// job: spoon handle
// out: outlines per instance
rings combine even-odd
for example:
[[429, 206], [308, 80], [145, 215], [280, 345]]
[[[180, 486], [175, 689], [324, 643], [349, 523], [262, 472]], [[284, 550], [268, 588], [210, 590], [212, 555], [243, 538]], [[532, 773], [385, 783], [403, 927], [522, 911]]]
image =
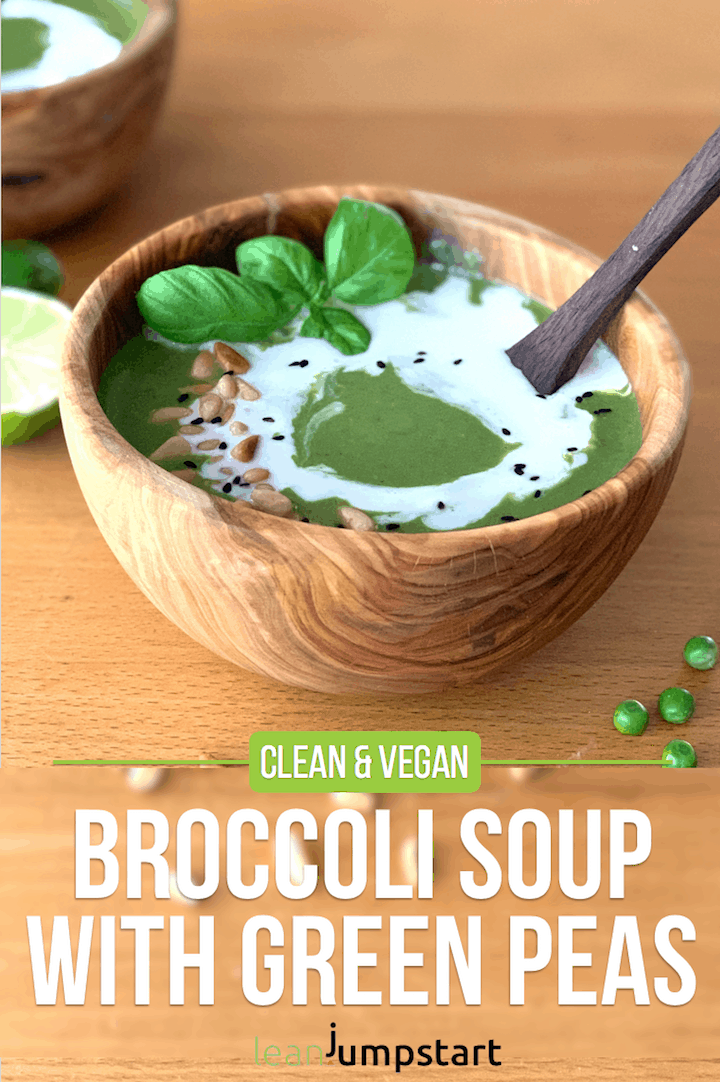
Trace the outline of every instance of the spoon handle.
[[720, 128], [718, 128], [623, 242], [580, 288], [549, 318], [507, 351], [513, 365], [519, 367], [540, 394], [552, 394], [574, 376], [582, 361], [644, 277], [692, 224], [720, 195]]

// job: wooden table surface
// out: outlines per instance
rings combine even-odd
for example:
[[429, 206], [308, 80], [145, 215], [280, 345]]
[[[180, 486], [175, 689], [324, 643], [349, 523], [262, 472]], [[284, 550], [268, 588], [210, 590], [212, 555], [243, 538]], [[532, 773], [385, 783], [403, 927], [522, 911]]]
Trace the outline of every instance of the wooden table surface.
[[[683, 35], [675, 37], [675, 6], [659, 1], [639, 59], [641, 2], [630, 3], [635, 21], [629, 28], [611, 0], [585, 5], [549, 0], [530, 5], [452, 0], [446, 19], [438, 23], [428, 2], [401, 1], [389, 11], [377, 0], [360, 9], [318, 0], [299, 5], [184, 0], [176, 72], [164, 118], [128, 183], [103, 211], [49, 240], [66, 267], [65, 299], [73, 304], [99, 272], [131, 245], [157, 228], [203, 207], [245, 195], [320, 182], [389, 181], [475, 200], [535, 221], [605, 257], [611, 251], [717, 125], [717, 89], [711, 77], [713, 5], [707, 0], [690, 3]], [[702, 766], [720, 764], [718, 673], [697, 673], [683, 664], [682, 645], [692, 634], [720, 635], [720, 473], [718, 469], [720, 206], [713, 206], [646, 279], [645, 290], [670, 320], [693, 366], [694, 398], [686, 448], [672, 490], [645, 542], [604, 597], [563, 636], [531, 658], [472, 687], [440, 695], [391, 697], [325, 695], [289, 688], [241, 671], [196, 646], [154, 609], [120, 568], [95, 527], [76, 483], [60, 428], [3, 454], [4, 764], [49, 764], [55, 757], [245, 757], [249, 733], [261, 728], [459, 728], [479, 731], [486, 758], [654, 757], [677, 731], [660, 720], [653, 705], [662, 688], [679, 683], [696, 693], [697, 713], [682, 735], [693, 741]], [[639, 740], [623, 739], [611, 726], [614, 704], [630, 696], [651, 706], [651, 725]], [[567, 45], [574, 40], [585, 43], [587, 69]], [[186, 707], [188, 673], [198, 706]], [[484, 73], [478, 81], [468, 66], [475, 55]], [[614, 35], [616, 48], [605, 56], [601, 43]]]

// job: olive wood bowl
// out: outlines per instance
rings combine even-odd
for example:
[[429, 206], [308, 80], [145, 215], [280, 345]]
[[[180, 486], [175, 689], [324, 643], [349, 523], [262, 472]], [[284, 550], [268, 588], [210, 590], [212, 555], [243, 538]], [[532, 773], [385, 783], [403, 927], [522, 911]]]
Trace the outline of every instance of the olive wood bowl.
[[176, 29], [176, 0], [145, 0], [150, 10], [137, 34], [111, 63], [49, 87], [2, 93], [3, 162], [2, 167], [2, 228], [5, 239], [37, 236], [66, 224], [105, 203], [128, 175], [155, 122], [169, 79]]
[[234, 269], [234, 249], [240, 242], [272, 232], [300, 240], [322, 257], [322, 235], [342, 194], [385, 203], [402, 214], [418, 247], [435, 230], [481, 252], [486, 275], [512, 284], [558, 307], [600, 264], [596, 257], [540, 228], [483, 206], [417, 191], [371, 186], [298, 189], [224, 204], [174, 224], [138, 244], [103, 272], [79, 301], [70, 326], [62, 368], [61, 410], [69, 450], [82, 491], [107, 543], [136, 584], [165, 615], [197, 642], [245, 669], [291, 684], [325, 692], [428, 692], [469, 683], [542, 647], [580, 617], [601, 595], [634, 553], [658, 512], [679, 462], [691, 389], [687, 364], [666, 320], [637, 292], [614, 322], [605, 340], [622, 362], [639, 401], [644, 435], [639, 452], [620, 474], [575, 502], [524, 520], [470, 530], [423, 534], [354, 532], [272, 517], [246, 504], [217, 498], [169, 474], [133, 449], [110, 424], [95, 396], [101, 374], [112, 355], [142, 327], [134, 295], [147, 276], [188, 262]]

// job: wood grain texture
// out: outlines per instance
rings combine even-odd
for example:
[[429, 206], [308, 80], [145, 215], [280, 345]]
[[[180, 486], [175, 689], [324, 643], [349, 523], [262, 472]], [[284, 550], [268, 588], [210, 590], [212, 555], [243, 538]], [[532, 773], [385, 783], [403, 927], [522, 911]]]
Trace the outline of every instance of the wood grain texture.
[[[149, 13], [136, 36], [124, 46], [116, 61], [51, 87], [2, 94], [3, 166], [2, 230], [5, 238], [28, 237], [62, 226], [102, 204], [125, 180], [154, 125], [167, 85], [173, 53], [176, 23], [176, 0], [148, 0]], [[7, 183], [11, 177], [38, 177], [22, 184]]]
[[62, 375], [61, 412], [71, 458], [92, 514], [114, 554], [150, 600], [193, 639], [245, 669], [314, 691], [422, 693], [466, 684], [543, 646], [577, 619], [616, 577], [648, 530], [670, 485], [680, 455], [689, 399], [689, 370], [671, 331], [657, 311], [640, 296], [628, 305], [607, 337], [632, 382], [640, 406], [644, 435], [639, 453], [618, 476], [576, 502], [526, 520], [481, 529], [421, 535], [384, 535], [335, 530], [278, 518], [211, 496], [172, 476], [140, 455], [114, 430], [97, 403], [96, 389], [109, 358], [142, 324], [133, 298], [145, 277], [185, 262], [231, 267], [238, 242], [272, 232], [302, 241], [321, 254], [322, 235], [342, 193], [386, 203], [403, 214], [417, 245], [434, 233], [456, 237], [462, 246], [480, 250], [487, 276], [515, 284], [556, 308], [591, 274], [598, 261], [549, 233], [497, 211], [421, 192], [357, 186], [290, 191], [218, 207], [175, 224], [138, 245], [104, 272], [76, 307], [67, 340]]
[[522, 371], [538, 392], [551, 395], [573, 377], [598, 338], [604, 336], [610, 324], [648, 273], [686, 231], [712, 204], [720, 194], [720, 129], [717, 129], [616, 250], [570, 298], [542, 324], [506, 351], [513, 364]]
[[[5, 1082], [138, 1082], [195, 1082], [200, 1078], [205, 1082], [257, 1082], [268, 1077], [268, 1068], [241, 1059], [207, 1060], [162, 1060], [147, 1058], [140, 1060], [98, 1059], [26, 1059], [4, 1058], [3, 1075]], [[720, 1076], [720, 1061], [716, 1059], [697, 1060], [683, 1059], [668, 1060], [646, 1059], [585, 1059], [523, 1060], [502, 1067], [503, 1082], [640, 1082], [715, 1082]], [[270, 1077], [283, 1080], [324, 1079], [328, 1074], [345, 1078], [344, 1068], [324, 1066], [321, 1070], [277, 1066]], [[352, 1077], [363, 1082], [390, 1082], [398, 1077], [393, 1070], [354, 1067]], [[429, 1067], [421, 1076], [429, 1082], [437, 1082], [448, 1077], [441, 1067]]]
[[[595, 768], [516, 771], [487, 767], [478, 794], [378, 798], [390, 819], [390, 882], [412, 885], [414, 868], [407, 849], [417, 834], [417, 808], [432, 809], [435, 858], [433, 898], [374, 899], [374, 813], [372, 804], [362, 810], [368, 825], [368, 888], [355, 899], [335, 899], [323, 885], [323, 835], [327, 817], [340, 806], [330, 795], [304, 795], [299, 804], [315, 818], [320, 841], [300, 845], [303, 858], [320, 868], [319, 885], [306, 900], [281, 897], [275, 885], [273, 839], [279, 814], [298, 805], [297, 796], [253, 794], [245, 769], [169, 769], [162, 785], [148, 792], [130, 789], [122, 770], [112, 768], [10, 769], [0, 770], [0, 853], [4, 897], [0, 909], [0, 1045], [4, 1057], [97, 1057], [139, 1064], [146, 1060], [205, 1059], [208, 1067], [253, 1069], [254, 1042], [325, 1043], [333, 1020], [344, 1042], [416, 1045], [436, 1039], [466, 1045], [492, 1038], [502, 1046], [500, 1078], [527, 1060], [561, 1061], [570, 1079], [572, 1062], [605, 1057], [618, 1064], [639, 1059], [705, 1061], [718, 1057], [717, 1002], [720, 985], [720, 928], [716, 916], [720, 869], [717, 824], [720, 772]], [[143, 915], [164, 917], [165, 927], [150, 934], [150, 1003], [141, 1007], [134, 1003], [134, 936], [117, 927], [115, 1005], [100, 1005], [98, 941], [92, 945], [85, 1006], [35, 1006], [25, 917], [39, 915], [45, 930], [55, 914], [68, 915], [74, 943], [81, 915]], [[220, 824], [219, 886], [212, 896], [193, 905], [154, 896], [152, 868], [143, 868], [141, 898], [126, 898], [126, 810], [153, 809], [168, 818], [170, 840], [165, 857], [176, 868], [176, 826], [181, 814], [192, 808], [207, 808]], [[650, 1004], [635, 1007], [630, 989], [619, 990], [615, 1005], [558, 1005], [557, 918], [567, 915], [597, 917], [597, 928], [577, 931], [573, 950], [592, 953], [591, 964], [574, 971], [574, 988], [602, 993], [614, 916], [636, 915], [650, 994]], [[436, 1004], [434, 949], [435, 916], [452, 914], [463, 932], [469, 915], [482, 915], [482, 1006], [465, 1005], [453, 975], [449, 1006]], [[103, 808], [118, 819], [119, 888], [111, 898], [74, 898], [74, 809]], [[508, 887], [508, 825], [511, 815], [530, 807], [547, 815], [552, 834], [553, 882], [543, 898], [520, 900]], [[198, 915], [215, 917], [215, 1004], [198, 1005], [196, 973], [187, 973], [185, 1006], [169, 1005], [167, 938], [169, 916], [185, 916], [189, 951], [194, 949]], [[285, 944], [271, 953], [285, 957], [287, 981], [281, 998], [266, 1008], [249, 1002], [242, 989], [243, 927], [256, 914], [273, 914], [284, 928]], [[310, 976], [307, 1005], [292, 1004], [291, 967], [292, 918], [323, 915], [335, 928], [335, 1003], [320, 1003], [317, 975]], [[576, 881], [584, 881], [586, 809], [599, 809], [603, 832], [603, 874], [598, 892], [584, 901], [568, 899], [558, 887], [557, 872], [559, 813], [572, 808], [576, 816]], [[642, 811], [652, 821], [652, 855], [642, 865], [627, 868], [625, 898], [610, 899], [606, 858], [609, 809]], [[527, 976], [525, 1007], [509, 1005], [509, 916], [540, 915], [553, 931], [555, 950], [547, 968]], [[474, 808], [488, 808], [500, 818], [502, 835], [477, 834], [501, 864], [503, 883], [493, 898], [472, 901], [460, 890], [459, 872], [477, 868], [460, 843], [461, 818]], [[668, 914], [682, 914], [694, 923], [696, 940], [672, 941], [697, 976], [696, 994], [686, 1006], [671, 1008], [656, 999], [653, 977], [666, 975], [675, 989], [679, 982], [653, 945], [656, 923]], [[240, 808], [255, 808], [268, 819], [269, 841], [260, 841], [244, 830], [242, 864], [248, 883], [255, 864], [269, 864], [269, 889], [257, 900], [238, 900], [227, 887], [226, 822]], [[377, 967], [362, 974], [360, 987], [382, 992], [381, 1005], [342, 1004], [341, 932], [344, 916], [382, 916], [383, 928], [362, 933], [361, 950], [378, 954]], [[423, 967], [407, 969], [406, 988], [428, 991], [427, 1006], [389, 1004], [389, 916], [427, 916], [429, 928], [408, 933], [406, 950], [424, 953]], [[202, 834], [195, 829], [191, 864], [196, 881], [202, 879]], [[524, 879], [533, 881], [533, 830], [527, 829]], [[340, 881], [351, 879], [348, 849], [340, 854]], [[430, 1067], [405, 1073], [412, 1081], [430, 1073]]]
[[[712, 571], [720, 561], [720, 493], [717, 362], [720, 332], [716, 317], [720, 215], [713, 207], [650, 274], [646, 289], [669, 317], [692, 363], [694, 391], [689, 428], [677, 479], [645, 541], [605, 595], [563, 635], [531, 657], [461, 690], [417, 696], [328, 695], [285, 686], [239, 669], [194, 645], [150, 604], [120, 567], [97, 530], [78, 487], [60, 428], [3, 454], [3, 764], [31, 765], [69, 757], [246, 757], [249, 733], [266, 728], [471, 729], [481, 733], [486, 758], [655, 757], [670, 737], [653, 706], [661, 689], [677, 683], [693, 691], [698, 707], [686, 730], [703, 766], [720, 765], [720, 670], [696, 674], [681, 661], [682, 644], [693, 633], [719, 636], [720, 580]], [[318, 169], [338, 178], [363, 172], [407, 178], [528, 216], [606, 255], [718, 123], [713, 115], [657, 116], [602, 114], [593, 118], [557, 113], [547, 116], [370, 115], [363, 118], [239, 114], [239, 106], [214, 116], [212, 144], [201, 142], [209, 116], [202, 100], [182, 98], [167, 113], [155, 147], [146, 151], [127, 189], [93, 221], [52, 241], [67, 270], [66, 299], [72, 304], [99, 273], [142, 236], [200, 205], [293, 182], [311, 183]], [[638, 698], [651, 708], [650, 726], [632, 745], [611, 726], [613, 708], [624, 697]], [[430, 146], [464, 149], [456, 158], [427, 153]]]

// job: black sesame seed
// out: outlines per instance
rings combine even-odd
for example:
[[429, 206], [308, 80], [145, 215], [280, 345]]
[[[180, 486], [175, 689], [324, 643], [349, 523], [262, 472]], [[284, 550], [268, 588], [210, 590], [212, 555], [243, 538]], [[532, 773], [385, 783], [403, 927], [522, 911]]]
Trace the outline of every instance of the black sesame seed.
[[511, 431], [506, 428], [503, 428], [502, 431], [503, 435], [511, 435]]
[[593, 392], [584, 392], [582, 396], [583, 400], [588, 398], [593, 397]]
[[604, 414], [612, 412], [612, 408], [601, 408], [594, 411], [593, 411], [595, 415], [602, 414]]
[[502, 516], [500, 520], [502, 522], [510, 522], [519, 521], [513, 516]]
[[212, 418], [210, 423], [214, 424], [218, 424], [222, 422], [222, 417], [219, 415], [213, 418]]
[[440, 500], [437, 504], [437, 508], [441, 510], [445, 509], [445, 503], [441, 501]]
[[203, 418], [199, 417], [194, 419], [189, 423], [192, 425], [201, 425], [203, 422]]
[[534, 498], [539, 498], [542, 494], [541, 490], [536, 490], [534, 493]]
[[583, 401], [583, 397], [581, 394], [580, 396], [576, 396], [575, 400], [577, 403], [581, 403]]
[[277, 434], [272, 437], [273, 440], [277, 441], [281, 441], [285, 439], [285, 435]]
[[274, 422], [274, 419], [275, 418], [267, 416], [269, 417], [264, 417], [261, 419], [265, 422]]
[[221, 442], [219, 445], [219, 449], [222, 450], [228, 449], [227, 448], [227, 443], [225, 442]]
[[569, 452], [575, 452], [579, 449], [578, 448], [574, 446], [572, 447], [568, 447], [567, 450]]
[[230, 369], [231, 370], [227, 370], [222, 374], [227, 375], [235, 375], [234, 370]]
[[523, 475], [525, 467], [525, 464], [516, 464], [514, 467], [514, 471], [518, 476]]
[[460, 359], [456, 359], [453, 363], [455, 365], [460, 365], [458, 364], [462, 363], [462, 358], [458, 358]]
[[248, 482], [241, 482], [239, 486], [240, 487], [250, 487], [250, 483]]
[[191, 460], [185, 460], [183, 465], [187, 468], [191, 469], [195, 469], [197, 468], [196, 463]]
[[304, 359], [299, 362], [299, 366], [302, 368], [306, 367], [309, 363], [308, 359]]
[[301, 362], [300, 361], [290, 362], [289, 367], [291, 367], [300, 366]]
[[337, 528], [346, 528], [344, 524], [340, 523], [338, 523], [336, 524]]
[[423, 363], [425, 358], [419, 357], [415, 359], [413, 363], [417, 364], [418, 363]]
[[583, 496], [588, 494], [594, 490], [586, 490], [583, 494]]
[[539, 475], [534, 475], [530, 477], [530, 480], [535, 481], [539, 480]]
[[306, 517], [302, 517], [304, 518], [301, 518], [301, 521], [305, 523], [309, 523], [310, 521], [310, 519]]
[[417, 351], [418, 355], [426, 355], [426, 351], [419, 350]]
[[379, 361], [377, 362], [376, 363], [378, 368], [384, 369], [386, 367], [385, 362]]
[[536, 398], [537, 397], [544, 400], [546, 399], [546, 395], [542, 394], [536, 394]]
[[231, 490], [232, 486], [230, 483], [226, 483], [223, 487], [222, 491], [228, 494]]
[[386, 526], [386, 530], [391, 531], [397, 530], [401, 527], [399, 523], [388, 523]]
[[232, 484], [239, 485], [241, 484], [241, 476], [239, 475], [235, 477], [234, 476]]
[[189, 394], [187, 393], [182, 393], [177, 399], [178, 403], [181, 403], [185, 401], [189, 398]]

